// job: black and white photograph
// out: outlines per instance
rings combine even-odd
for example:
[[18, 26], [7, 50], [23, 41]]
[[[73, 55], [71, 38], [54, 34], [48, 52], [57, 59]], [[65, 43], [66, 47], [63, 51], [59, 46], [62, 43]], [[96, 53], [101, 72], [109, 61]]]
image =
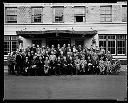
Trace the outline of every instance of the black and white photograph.
[[106, 100], [127, 101], [127, 1], [122, 1], [114, 3], [8, 3], [4, 2], [4, 46], [4, 100], [68, 100], [76, 100]]

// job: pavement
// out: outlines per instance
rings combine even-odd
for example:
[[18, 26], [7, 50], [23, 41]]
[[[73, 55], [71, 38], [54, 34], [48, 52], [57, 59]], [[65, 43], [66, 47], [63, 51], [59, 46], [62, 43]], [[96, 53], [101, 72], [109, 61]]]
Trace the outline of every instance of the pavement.
[[65, 76], [25, 76], [5, 75], [4, 80], [4, 97], [5, 101], [7, 99], [23, 100], [22, 99], [28, 100], [35, 99], [106, 99], [104, 100], [110, 99], [114, 99], [120, 101], [124, 101], [124, 100], [127, 96], [127, 76], [117, 75], [77, 75], [69, 76], [71, 75]]
[[6, 69], [7, 71], [7, 67], [5, 67], [4, 84], [4, 98], [5, 100], [12, 99], [19, 100], [26, 99], [24, 100], [30, 99], [28, 100], [35, 99], [103, 99], [101, 100], [106, 99], [104, 100], [110, 99], [114, 99], [120, 101], [124, 101], [127, 97], [127, 70], [125, 67], [127, 66], [124, 66], [124, 67], [119, 75], [77, 75], [69, 76], [71, 75], [63, 76], [24, 76], [8, 75]]

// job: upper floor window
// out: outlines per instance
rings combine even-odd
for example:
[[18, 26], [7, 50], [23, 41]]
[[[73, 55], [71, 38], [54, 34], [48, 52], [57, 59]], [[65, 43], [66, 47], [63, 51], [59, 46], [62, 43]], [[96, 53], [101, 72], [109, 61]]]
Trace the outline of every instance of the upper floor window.
[[63, 18], [64, 7], [53, 7], [54, 18], [54, 22], [58, 23], [59, 22], [60, 23], [64, 21]]
[[127, 22], [127, 5], [122, 5], [122, 22]]
[[100, 21], [103, 22], [112, 22], [112, 6], [111, 5], [109, 6], [100, 6]]
[[35, 8], [37, 7], [33, 7], [32, 10], [32, 20], [33, 24], [35, 22], [42, 22], [42, 14], [43, 8], [39, 7]]
[[74, 12], [75, 22], [85, 22], [85, 7], [74, 7]]
[[5, 22], [8, 23], [17, 23], [17, 8], [15, 7], [9, 7], [5, 8], [5, 16], [6, 14], [5, 18]]

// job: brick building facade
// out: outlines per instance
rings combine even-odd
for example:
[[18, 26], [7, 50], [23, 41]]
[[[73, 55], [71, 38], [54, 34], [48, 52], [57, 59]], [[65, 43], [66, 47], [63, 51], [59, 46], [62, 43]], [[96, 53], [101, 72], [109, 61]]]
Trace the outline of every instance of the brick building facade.
[[16, 39], [20, 37], [23, 41], [23, 48], [25, 48], [33, 43], [39, 44], [40, 46], [45, 45], [43, 46], [48, 45], [50, 46], [52, 44], [57, 45], [57, 43], [63, 44], [64, 43], [68, 44], [69, 43], [72, 45], [86, 45], [89, 49], [93, 38], [96, 40], [96, 46], [101, 47], [99, 46], [103, 46], [107, 52], [109, 50], [113, 55], [113, 59], [118, 58], [126, 63], [127, 59], [127, 2], [119, 2], [117, 3], [4, 3], [4, 59], [6, 62], [7, 56], [7, 54], [12, 51], [16, 51], [17, 47], [18, 49], [18, 43]]

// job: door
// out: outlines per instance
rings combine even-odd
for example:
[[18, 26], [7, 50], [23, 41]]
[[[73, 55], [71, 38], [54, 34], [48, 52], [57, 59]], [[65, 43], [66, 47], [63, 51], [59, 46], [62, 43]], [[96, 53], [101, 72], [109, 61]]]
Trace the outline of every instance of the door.
[[35, 44], [36, 48], [37, 46], [38, 44], [41, 48], [42, 44], [42, 40], [32, 40], [32, 44]]
[[77, 48], [80, 44], [83, 48], [84, 44], [84, 40], [82, 39], [77, 39], [79, 40], [75, 40], [75, 44]]
[[60, 39], [54, 38], [48, 38], [47, 40], [47, 44], [50, 48], [52, 44], [53, 45], [54, 45], [56, 48], [59, 43], [62, 48], [63, 44], [66, 44], [66, 47], [68, 43], [69, 45], [71, 42], [70, 38], [58, 38]]

